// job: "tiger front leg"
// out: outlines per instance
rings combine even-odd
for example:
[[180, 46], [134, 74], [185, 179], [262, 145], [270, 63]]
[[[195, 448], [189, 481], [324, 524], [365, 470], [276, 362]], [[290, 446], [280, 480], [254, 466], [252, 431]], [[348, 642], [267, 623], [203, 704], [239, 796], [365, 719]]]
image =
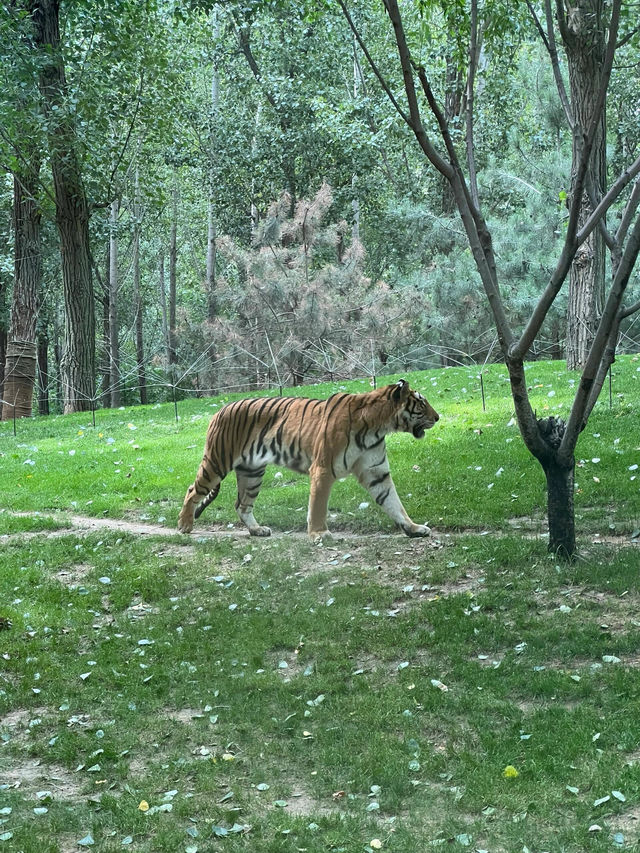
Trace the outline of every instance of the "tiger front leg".
[[312, 466], [310, 470], [310, 494], [307, 519], [308, 535], [314, 539], [320, 538], [328, 533], [327, 526], [327, 517], [329, 496], [335, 479], [332, 474], [325, 469], [320, 467]]
[[202, 497], [197, 493], [195, 483], [188, 488], [179, 516], [177, 528], [179, 532], [187, 534], [193, 530], [195, 509]]
[[353, 469], [362, 486], [366, 489], [376, 502], [395, 523], [399, 525], [406, 535], [413, 537], [421, 537], [430, 536], [431, 530], [427, 525], [417, 524], [409, 517], [399, 497], [389, 469], [386, 452], [384, 458], [373, 464], [367, 464], [369, 460], [365, 459]]

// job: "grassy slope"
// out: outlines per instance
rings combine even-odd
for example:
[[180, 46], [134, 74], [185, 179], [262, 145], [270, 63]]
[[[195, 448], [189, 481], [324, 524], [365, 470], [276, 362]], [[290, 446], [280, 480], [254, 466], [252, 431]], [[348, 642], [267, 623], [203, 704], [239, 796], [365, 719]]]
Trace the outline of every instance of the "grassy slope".
[[[256, 541], [242, 535], [156, 538], [108, 531], [80, 537], [46, 515], [58, 507], [84, 514], [148, 517], [173, 528], [184, 490], [197, 465], [212, 401], [181, 402], [178, 427], [169, 406], [98, 413], [95, 432], [84, 415], [21, 423], [16, 441], [8, 423], [1, 427], [0, 537], [0, 612], [14, 627], [0, 632], [0, 852], [70, 853], [82, 839], [93, 850], [284, 853], [375, 850], [374, 839], [394, 853], [436, 849], [581, 853], [629, 848], [640, 840], [640, 717], [638, 549], [591, 545], [583, 534], [583, 559], [573, 566], [558, 566], [540, 541], [511, 532], [504, 518], [539, 514], [545, 498], [539, 471], [523, 450], [512, 419], [504, 372], [496, 367], [486, 373], [487, 414], [482, 413], [476, 374], [462, 368], [412, 377], [444, 417], [423, 442], [399, 435], [388, 441], [395, 477], [412, 515], [436, 526], [504, 530], [507, 534], [444, 537], [444, 547], [394, 534], [378, 508], [359, 509], [365, 493], [348, 481], [336, 485], [332, 498], [333, 526], [356, 534], [318, 548], [298, 536]], [[579, 445], [577, 510], [580, 531], [629, 531], [638, 524], [638, 481], [630, 467], [640, 462], [637, 359], [616, 366], [613, 408], [602, 402]], [[303, 529], [308, 483], [285, 472], [261, 494], [261, 518], [281, 530]], [[556, 364], [529, 366], [538, 411], [563, 412], [571, 377]], [[206, 516], [226, 523], [234, 520], [231, 482]], [[38, 518], [13, 516], [9, 509], [41, 511]], [[172, 809], [144, 814], [140, 802]], [[307, 389], [321, 396], [334, 388]], [[519, 775], [504, 778], [510, 764]]]

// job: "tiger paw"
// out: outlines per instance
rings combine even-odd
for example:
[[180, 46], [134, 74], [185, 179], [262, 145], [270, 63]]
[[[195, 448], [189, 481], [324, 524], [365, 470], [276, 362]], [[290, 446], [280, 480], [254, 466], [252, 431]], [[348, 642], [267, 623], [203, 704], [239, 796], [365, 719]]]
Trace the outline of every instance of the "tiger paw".
[[193, 526], [193, 520], [188, 520], [179, 518], [177, 528], [180, 533], [187, 534], [191, 533]]
[[271, 535], [271, 529], [266, 526], [257, 526], [249, 530], [250, 535], [254, 536], [263, 537], [267, 537]]
[[327, 529], [320, 531], [308, 531], [308, 535], [314, 544], [320, 544], [324, 541], [331, 538], [331, 534]]
[[424, 525], [413, 524], [412, 526], [403, 527], [404, 532], [410, 537], [426, 537], [431, 534], [431, 530], [428, 526]]

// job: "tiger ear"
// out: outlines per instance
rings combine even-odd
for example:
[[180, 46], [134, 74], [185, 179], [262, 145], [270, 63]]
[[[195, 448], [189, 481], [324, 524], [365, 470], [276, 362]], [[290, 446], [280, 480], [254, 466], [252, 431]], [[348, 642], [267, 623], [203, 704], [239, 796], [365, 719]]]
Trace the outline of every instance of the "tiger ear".
[[410, 387], [408, 382], [404, 379], [400, 379], [395, 384], [391, 396], [395, 403], [404, 403], [408, 399]]

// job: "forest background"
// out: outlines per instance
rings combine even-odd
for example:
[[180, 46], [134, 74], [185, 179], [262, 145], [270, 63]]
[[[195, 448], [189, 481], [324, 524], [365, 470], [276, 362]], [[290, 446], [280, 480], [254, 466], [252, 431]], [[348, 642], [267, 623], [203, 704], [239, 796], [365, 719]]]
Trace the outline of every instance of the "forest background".
[[[11, 352], [11, 341], [33, 341], [33, 372], [39, 413], [156, 401], [186, 394], [245, 389], [499, 359], [498, 338], [449, 185], [426, 161], [381, 88], [337, 4], [256, 1], [216, 3], [58, 2], [5, 3], [0, 24], [3, 82], [0, 97], [0, 161], [5, 171], [0, 197], [0, 381], [11, 358], [28, 365], [23, 347]], [[503, 297], [516, 327], [529, 316], [553, 269], [569, 216], [572, 140], [545, 45], [536, 26], [545, 14], [529, 4], [483, 3], [474, 94], [474, 149], [479, 191], [503, 273]], [[457, 145], [464, 150], [470, 6], [459, 1], [403, 4], [413, 51], [428, 68]], [[628, 22], [622, 29], [607, 100], [606, 148], [618, 173], [636, 160], [639, 134], [637, 32]], [[379, 3], [350, 4], [351, 15], [396, 92], [402, 87], [393, 40]], [[65, 292], [59, 184], [70, 173], [78, 193], [68, 198], [74, 226], [86, 224], [85, 268], [72, 271], [74, 293]], [[567, 325], [567, 298], [561, 293], [528, 357], [563, 357]], [[622, 323], [618, 350], [638, 350], [637, 316]], [[69, 300], [75, 298], [75, 316], [88, 350], [70, 348]], [[44, 30], [52, 20], [59, 22], [60, 52], [41, 46], [56, 39]], [[21, 235], [15, 212], [30, 207], [31, 230]], [[19, 288], [29, 274], [38, 278], [35, 287]], [[4, 406], [3, 418], [13, 417], [13, 406]], [[79, 230], [66, 237], [82, 243]]]

